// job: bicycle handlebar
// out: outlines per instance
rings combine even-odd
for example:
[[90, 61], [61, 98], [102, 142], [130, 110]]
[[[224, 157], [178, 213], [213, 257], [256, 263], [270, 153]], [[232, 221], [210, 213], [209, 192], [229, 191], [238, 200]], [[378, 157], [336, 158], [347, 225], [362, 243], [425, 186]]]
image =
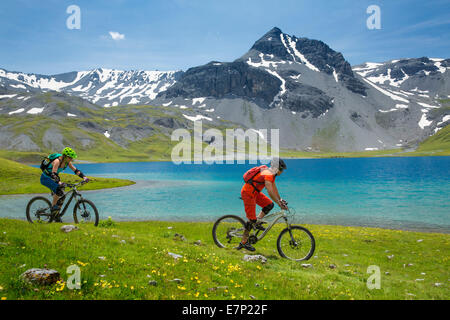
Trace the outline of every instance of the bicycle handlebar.
[[88, 183], [88, 182], [83, 180], [83, 181], [80, 182], [75, 184], [67, 183], [65, 183], [65, 186], [71, 188], [78, 187], [76, 186], [82, 185]]

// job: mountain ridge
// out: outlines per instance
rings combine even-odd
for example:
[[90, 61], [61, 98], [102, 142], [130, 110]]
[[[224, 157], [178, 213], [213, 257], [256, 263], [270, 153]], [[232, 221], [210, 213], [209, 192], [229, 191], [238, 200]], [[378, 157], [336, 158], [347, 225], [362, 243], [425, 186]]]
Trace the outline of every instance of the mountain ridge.
[[231, 62], [212, 61], [204, 65], [190, 68], [185, 71], [150, 71], [136, 70], [128, 71], [100, 68], [89, 71], [77, 71], [51, 76], [16, 73], [15, 74], [0, 68], [0, 114], [19, 116], [32, 110], [36, 112], [44, 107], [36, 105], [31, 108], [26, 102], [27, 95], [53, 89], [88, 100], [92, 103], [107, 107], [122, 105], [158, 105], [183, 111], [188, 119], [200, 119], [213, 123], [226, 120], [246, 128], [265, 129], [276, 128], [280, 130], [280, 145], [284, 148], [308, 151], [359, 151], [414, 147], [449, 123], [450, 111], [439, 101], [450, 97], [450, 59], [426, 58], [395, 59], [381, 63], [366, 63], [352, 67], [340, 52], [336, 52], [322, 41], [287, 35], [275, 27], [266, 33], [251, 46], [248, 52]]

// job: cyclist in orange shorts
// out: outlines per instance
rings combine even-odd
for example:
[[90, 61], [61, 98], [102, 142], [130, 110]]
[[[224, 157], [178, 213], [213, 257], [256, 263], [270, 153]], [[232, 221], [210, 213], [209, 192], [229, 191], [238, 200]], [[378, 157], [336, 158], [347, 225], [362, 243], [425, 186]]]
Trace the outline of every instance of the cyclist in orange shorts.
[[[275, 177], [280, 175], [287, 167], [284, 161], [278, 158], [274, 158], [271, 162], [271, 167], [269, 168], [265, 165], [251, 169], [244, 174], [244, 179], [245, 183], [241, 190], [241, 197], [244, 202], [244, 204], [246, 215], [249, 221], [246, 224], [244, 233], [241, 241], [236, 249], [240, 250], [240, 249], [244, 248], [250, 251], [255, 251], [255, 249], [248, 241], [250, 231], [253, 227], [260, 230], [266, 230], [261, 226], [262, 222], [257, 219], [261, 219], [273, 209], [274, 205], [273, 201], [278, 204], [281, 209], [287, 209], [287, 202], [280, 197], [275, 182]], [[262, 209], [257, 218], [256, 216], [256, 204], [263, 208]], [[261, 192], [265, 186], [266, 188], [271, 199], [270, 199]]]

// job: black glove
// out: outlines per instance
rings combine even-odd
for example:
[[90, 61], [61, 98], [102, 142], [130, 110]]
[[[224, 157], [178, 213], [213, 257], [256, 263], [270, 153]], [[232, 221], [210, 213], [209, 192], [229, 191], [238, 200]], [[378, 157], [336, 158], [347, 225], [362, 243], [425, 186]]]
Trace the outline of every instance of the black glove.
[[85, 177], [85, 176], [78, 168], [74, 173], [80, 177], [80, 178], [84, 179]]
[[58, 174], [54, 172], [51, 172], [50, 175], [51, 179], [58, 183], [60, 182], [60, 178]]
[[286, 209], [288, 208], [287, 206], [288, 202], [286, 200], [282, 199], [280, 199], [280, 206], [282, 209]]

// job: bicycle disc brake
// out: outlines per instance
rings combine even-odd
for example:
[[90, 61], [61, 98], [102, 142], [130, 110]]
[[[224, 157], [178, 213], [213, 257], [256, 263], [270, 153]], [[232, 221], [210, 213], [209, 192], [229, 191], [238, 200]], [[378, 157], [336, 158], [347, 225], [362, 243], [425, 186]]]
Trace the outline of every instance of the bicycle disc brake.
[[295, 249], [301, 246], [300, 242], [295, 241], [291, 240], [290, 239], [289, 244], [292, 249]]
[[82, 214], [81, 212], [81, 217], [85, 219], [86, 220], [88, 220], [90, 217], [90, 212], [88, 210], [84, 210]]

